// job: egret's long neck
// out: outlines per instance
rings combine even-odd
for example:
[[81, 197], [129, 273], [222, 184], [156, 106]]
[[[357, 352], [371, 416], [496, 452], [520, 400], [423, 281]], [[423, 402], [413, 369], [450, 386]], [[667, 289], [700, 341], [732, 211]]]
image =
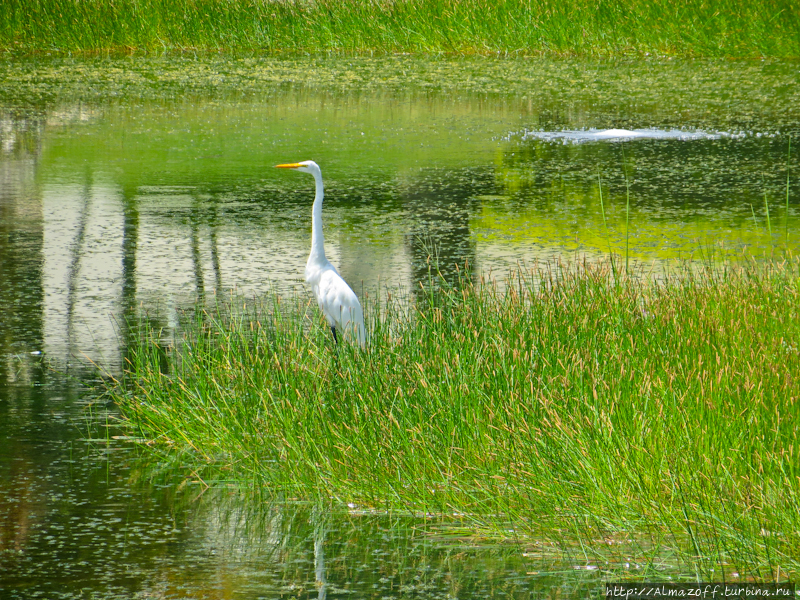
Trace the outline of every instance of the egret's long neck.
[[323, 262], [326, 260], [324, 248], [324, 239], [322, 225], [322, 206], [324, 194], [321, 175], [317, 172], [313, 172], [316, 186], [316, 191], [315, 198], [312, 210], [312, 232], [311, 251], [309, 257], [309, 261]]

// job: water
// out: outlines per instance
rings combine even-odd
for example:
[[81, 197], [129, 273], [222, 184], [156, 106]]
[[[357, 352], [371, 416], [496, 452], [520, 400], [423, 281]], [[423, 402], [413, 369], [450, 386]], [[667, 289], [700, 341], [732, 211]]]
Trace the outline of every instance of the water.
[[715, 140], [723, 138], [742, 138], [748, 134], [742, 132], [738, 133], [722, 132], [688, 131], [680, 129], [639, 129], [635, 130], [619, 129], [589, 129], [576, 131], [532, 131], [523, 133], [523, 139], [540, 139], [548, 141], [560, 140], [564, 143], [581, 143], [601, 141], [623, 141], [645, 139], [680, 140], [688, 141], [695, 140]]
[[[312, 178], [271, 168], [282, 162], [315, 159], [322, 167], [327, 189], [324, 214], [327, 254], [358, 293], [396, 285], [411, 289], [426, 276], [432, 254], [449, 276], [466, 261], [479, 273], [501, 275], [520, 261], [594, 259], [625, 252], [626, 202], [630, 191], [629, 259], [655, 273], [680, 260], [711, 261], [798, 251], [797, 189], [798, 155], [787, 143], [800, 137], [799, 63], [781, 62], [722, 63], [706, 62], [472, 60], [428, 61], [406, 57], [353, 60], [213, 58], [69, 60], [37, 59], [0, 62], [0, 345], [0, 597], [334, 597], [355, 591], [364, 596], [538, 596], [550, 591], [581, 598], [618, 565], [595, 565], [582, 558], [560, 561], [516, 545], [477, 544], [448, 534], [457, 524], [408, 517], [364, 514], [358, 507], [330, 515], [291, 503], [265, 506], [215, 488], [208, 489], [179, 464], [155, 463], [132, 445], [99, 394], [97, 366], [110, 375], [118, 372], [125, 341], [124, 316], [132, 309], [148, 311], [167, 331], [176, 326], [180, 310], [222, 294], [261, 295], [272, 289], [304, 293], [302, 273], [309, 246]], [[602, 185], [609, 235], [600, 210], [598, 184]]]
[[[443, 598], [456, 596], [525, 598], [557, 589], [578, 598], [600, 588], [597, 571], [579, 571], [566, 578], [553, 567], [543, 571], [517, 546], [458, 539], [439, 520], [401, 515], [375, 515], [356, 510], [331, 514], [298, 503], [271, 504], [245, 499], [224, 488], [211, 490], [177, 464], [148, 468], [137, 456], [133, 446], [106, 434], [105, 408], [94, 406], [92, 419], [74, 409], [64, 392], [80, 397], [80, 391], [50, 389], [38, 408], [34, 397], [28, 411], [17, 407], [3, 411], [3, 456], [0, 498], [0, 597], [5, 598], [282, 598], [401, 597]], [[559, 570], [569, 572], [571, 566], [561, 563]]]

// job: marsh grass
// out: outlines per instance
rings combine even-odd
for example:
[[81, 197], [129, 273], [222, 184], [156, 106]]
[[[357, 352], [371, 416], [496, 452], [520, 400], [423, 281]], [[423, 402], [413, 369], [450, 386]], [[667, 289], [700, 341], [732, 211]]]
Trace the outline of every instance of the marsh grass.
[[5, 0], [0, 16], [0, 47], [7, 50], [68, 52], [113, 50], [132, 51], [194, 50], [340, 52], [434, 52], [480, 54], [607, 54], [647, 53], [663, 55], [751, 57], [797, 57], [800, 46], [800, 24], [792, 0], [769, 0], [705, 2], [697, 0], [675, 3], [668, 0], [597, 2], [574, 0], [567, 2], [531, 2], [527, 0], [403, 0], [365, 3], [359, 0], [279, 1], [245, 0], [114, 0]]
[[167, 340], [144, 319], [130, 346], [128, 372], [111, 392], [132, 427], [157, 451], [181, 454], [188, 467], [208, 482], [226, 481], [286, 498], [326, 498], [362, 506], [464, 516], [473, 528], [526, 540], [578, 540], [567, 550], [586, 559], [642, 560], [656, 570], [665, 555], [705, 572], [720, 568], [758, 579], [796, 574], [800, 556], [800, 460], [798, 398], [800, 394], [800, 286], [796, 261], [710, 271], [669, 273], [658, 282], [631, 273], [616, 280], [607, 266], [553, 264], [515, 273], [503, 286], [466, 276], [456, 285], [425, 286], [414, 300], [386, 292], [379, 301], [364, 297], [370, 337], [366, 353], [344, 345], [334, 350], [328, 329], [306, 299], [273, 296], [257, 304], [236, 302], [188, 315], [180, 339]]
[[785, 227], [784, 244], [787, 249], [788, 247], [788, 234], [789, 212], [790, 182], [791, 162], [791, 135], [788, 139], [787, 150], [787, 165], [786, 188], [785, 216], [784, 219]]
[[601, 210], [601, 214], [604, 227], [604, 233], [608, 248], [609, 263], [614, 281], [616, 284], [617, 278], [616, 268], [614, 260], [614, 254], [612, 251], [610, 238], [604, 203], [602, 187], [602, 179], [599, 169], [598, 172], [598, 185], [599, 201]]

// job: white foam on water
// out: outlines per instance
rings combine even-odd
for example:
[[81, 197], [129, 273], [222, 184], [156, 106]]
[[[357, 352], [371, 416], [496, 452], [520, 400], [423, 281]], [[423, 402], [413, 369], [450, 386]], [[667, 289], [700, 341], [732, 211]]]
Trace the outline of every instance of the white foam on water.
[[635, 139], [662, 139], [685, 140], [710, 140], [726, 138], [731, 139], [739, 139], [747, 137], [773, 137], [778, 134], [767, 134], [751, 132], [708, 132], [700, 130], [689, 130], [675, 129], [665, 130], [652, 128], [631, 130], [621, 129], [611, 129], [601, 130], [595, 129], [556, 131], [530, 131], [526, 130], [509, 135], [508, 139], [519, 136], [523, 140], [538, 139], [569, 144], [576, 144], [597, 141], [603, 141], [620, 142]]

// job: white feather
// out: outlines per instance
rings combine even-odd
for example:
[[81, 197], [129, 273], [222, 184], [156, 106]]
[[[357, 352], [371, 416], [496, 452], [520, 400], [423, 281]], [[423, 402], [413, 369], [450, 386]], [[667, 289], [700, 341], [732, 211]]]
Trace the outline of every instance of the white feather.
[[328, 323], [335, 331], [341, 333], [348, 340], [356, 340], [363, 350], [366, 345], [366, 333], [361, 305], [356, 295], [325, 256], [324, 247], [324, 238], [322, 230], [322, 203], [324, 195], [323, 184], [319, 166], [314, 161], [305, 161], [300, 163], [284, 164], [277, 167], [295, 169], [299, 171], [310, 173], [315, 177], [316, 191], [312, 212], [312, 239], [311, 250], [305, 269], [305, 278], [317, 300], [318, 304]]

